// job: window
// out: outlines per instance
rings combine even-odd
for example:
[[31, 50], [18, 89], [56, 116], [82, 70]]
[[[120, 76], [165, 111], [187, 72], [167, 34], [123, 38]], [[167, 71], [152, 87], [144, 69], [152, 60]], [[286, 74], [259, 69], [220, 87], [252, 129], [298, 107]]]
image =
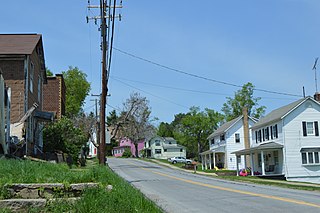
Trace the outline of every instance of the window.
[[304, 137], [309, 136], [319, 136], [318, 121], [311, 122], [303, 121], [302, 124], [303, 135]]
[[277, 124], [272, 127], [273, 128], [272, 133], [273, 131], [273, 138], [278, 138], [278, 133]]
[[41, 100], [41, 79], [39, 74], [38, 79], [38, 89], [37, 87], [38, 91], [38, 101], [40, 104]]
[[155, 149], [155, 154], [161, 154], [161, 149]]
[[225, 135], [223, 134], [220, 135], [220, 139], [221, 143], [223, 141], [225, 141]]
[[160, 140], [155, 140], [155, 144], [156, 146], [160, 146]]
[[319, 158], [319, 156], [320, 148], [302, 148], [301, 151], [302, 164], [307, 165], [318, 164], [320, 163]]
[[255, 131], [255, 138], [257, 144], [258, 142], [258, 133], [259, 132]]
[[180, 152], [183, 152], [183, 149], [180, 149]]
[[212, 146], [213, 145], [215, 144], [215, 141], [213, 137], [210, 141]]
[[269, 128], [268, 127], [264, 129], [264, 133], [265, 132], [264, 134], [265, 136], [265, 140], [269, 140]]
[[33, 92], [33, 88], [34, 74], [34, 65], [31, 61], [30, 68], [30, 76], [29, 89], [32, 94]]
[[235, 133], [235, 141], [236, 143], [240, 143], [240, 134], [239, 133]]
[[164, 149], [164, 152], [167, 152], [167, 149]]

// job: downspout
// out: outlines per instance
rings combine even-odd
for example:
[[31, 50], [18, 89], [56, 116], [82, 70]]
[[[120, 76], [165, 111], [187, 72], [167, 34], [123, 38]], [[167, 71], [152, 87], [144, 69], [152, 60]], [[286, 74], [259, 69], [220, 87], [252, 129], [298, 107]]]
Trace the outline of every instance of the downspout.
[[[24, 76], [25, 86], [24, 103], [24, 115], [28, 110], [28, 98], [29, 80], [29, 59], [30, 61], [29, 56], [30, 55], [26, 55], [25, 57], [24, 64]], [[29, 126], [29, 122], [26, 123], [28, 124], [25, 127], [25, 141], [26, 145], [25, 150], [25, 154], [27, 157], [28, 151], [28, 147], [29, 131], [28, 132]], [[29, 121], [30, 118], [28, 118], [28, 121]]]

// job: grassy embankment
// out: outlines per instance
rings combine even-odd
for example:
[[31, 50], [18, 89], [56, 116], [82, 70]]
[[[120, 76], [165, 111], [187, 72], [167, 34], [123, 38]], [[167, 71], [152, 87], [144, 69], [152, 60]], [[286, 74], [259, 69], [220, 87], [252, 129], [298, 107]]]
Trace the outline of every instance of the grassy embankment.
[[[144, 197], [140, 192], [114, 173], [107, 166], [100, 166], [95, 163], [89, 161], [89, 166], [79, 169], [69, 169], [66, 164], [57, 164], [38, 162], [11, 160], [0, 160], [0, 199], [6, 198], [6, 191], [4, 188], [4, 184], [17, 183], [63, 183], [67, 185], [74, 183], [94, 182], [99, 183], [100, 187], [95, 189], [89, 189], [84, 192], [80, 200], [73, 204], [67, 203], [65, 200], [53, 202], [44, 209], [29, 209], [29, 212], [161, 212], [161, 210], [156, 207], [154, 203]], [[106, 186], [110, 184], [114, 188], [110, 191], [106, 191]], [[0, 212], [11, 212], [7, 210], [0, 209]]]
[[[234, 181], [250, 183], [267, 185], [295, 189], [301, 190], [316, 191], [320, 192], [320, 185], [318, 184], [302, 183], [298, 183], [290, 182], [283, 180], [277, 180], [263, 179], [258, 177], [252, 176], [240, 177], [242, 176], [235, 176], [235, 171], [229, 170], [213, 170], [215, 169], [209, 170], [202, 170], [201, 165], [197, 165], [197, 171], [199, 172], [210, 173], [214, 173], [218, 175], [216, 176], [212, 176], [210, 177], [216, 178]], [[185, 164], [180, 163], [172, 164], [166, 160], [157, 160], [159, 159], [155, 160], [158, 161], [175, 166], [179, 168], [184, 168]]]

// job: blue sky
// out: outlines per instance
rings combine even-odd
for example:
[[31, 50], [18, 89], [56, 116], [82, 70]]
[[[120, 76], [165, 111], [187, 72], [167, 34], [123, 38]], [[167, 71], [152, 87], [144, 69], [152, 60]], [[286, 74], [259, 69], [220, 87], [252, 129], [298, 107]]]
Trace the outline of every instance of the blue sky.
[[[306, 95], [313, 95], [315, 91], [315, 75], [312, 69], [315, 58], [320, 55], [320, 0], [228, 0], [178, 1], [166, 0], [156, 1], [138, 0], [134, 1], [123, 0], [123, 9], [119, 10], [123, 18], [121, 22], [116, 22], [114, 46], [121, 50], [174, 69], [219, 81], [240, 85], [250, 82], [260, 89], [303, 96], [302, 88], [305, 87]], [[41, 33], [43, 37], [46, 65], [54, 74], [66, 70], [71, 66], [76, 66], [86, 73], [92, 85], [91, 93], [99, 94], [101, 90], [100, 51], [99, 46], [100, 38], [98, 28], [93, 22], [86, 24], [86, 15], [98, 15], [98, 10], [87, 11], [87, 0], [50, 1], [32, 0], [27, 1], [17, 0], [15, 1], [2, 1], [0, 9], [0, 33]], [[123, 103], [134, 90], [149, 99], [153, 116], [164, 122], [171, 122], [176, 114], [187, 111], [192, 106], [198, 106], [202, 109], [209, 108], [220, 111], [227, 96], [232, 97], [239, 88], [196, 78], [169, 70], [124, 54], [114, 49], [109, 90], [111, 95], [107, 101], [112, 107], [121, 108]], [[267, 113], [299, 98], [295, 96], [288, 96], [256, 91], [255, 96], [262, 97], [259, 103], [267, 107]], [[94, 103], [89, 96], [84, 107], [87, 112], [94, 111]], [[98, 4], [98, 0], [91, 0], [91, 4]], [[107, 107], [108, 111], [113, 109]]]

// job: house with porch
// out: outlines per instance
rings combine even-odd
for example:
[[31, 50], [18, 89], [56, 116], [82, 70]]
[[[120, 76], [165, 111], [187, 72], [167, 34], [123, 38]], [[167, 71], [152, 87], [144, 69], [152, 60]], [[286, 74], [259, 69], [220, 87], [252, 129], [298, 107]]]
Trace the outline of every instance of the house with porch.
[[[282, 176], [291, 181], [298, 181], [320, 183], [320, 138], [319, 133], [320, 111], [320, 103], [311, 97], [306, 97], [282, 107], [274, 110], [264, 117], [251, 127], [252, 133], [250, 148], [240, 150], [233, 152], [239, 159], [248, 156], [251, 165], [244, 165], [251, 167], [251, 175], [268, 176]], [[238, 166], [237, 171], [242, 168]]]
[[179, 157], [186, 157], [186, 148], [183, 146], [178, 144], [176, 140], [174, 138], [170, 137], [165, 137], [155, 136], [148, 141], [146, 142], [145, 147], [146, 153], [146, 157], [150, 158], [161, 159], [167, 159], [169, 158], [178, 156]]
[[242, 159], [236, 160], [236, 156], [233, 152], [240, 149], [244, 149], [246, 147], [245, 134], [248, 133], [247, 140], [247, 144], [250, 137], [250, 133], [248, 128], [254, 125], [257, 120], [245, 114], [223, 124], [216, 130], [207, 138], [209, 142], [209, 150], [204, 152], [200, 153], [202, 161], [202, 169], [211, 169], [215, 168], [232, 170], [236, 170], [237, 166], [244, 169], [244, 157], [238, 157]]

